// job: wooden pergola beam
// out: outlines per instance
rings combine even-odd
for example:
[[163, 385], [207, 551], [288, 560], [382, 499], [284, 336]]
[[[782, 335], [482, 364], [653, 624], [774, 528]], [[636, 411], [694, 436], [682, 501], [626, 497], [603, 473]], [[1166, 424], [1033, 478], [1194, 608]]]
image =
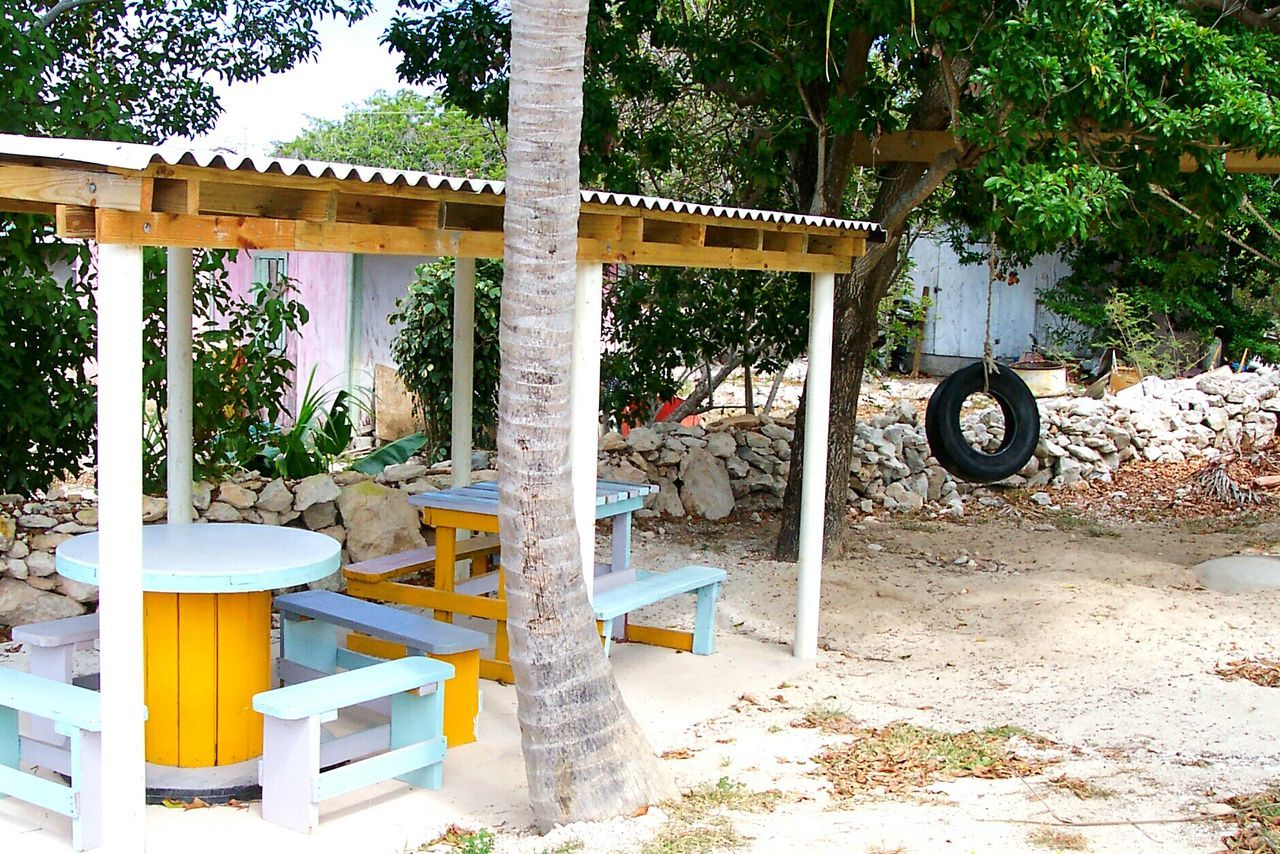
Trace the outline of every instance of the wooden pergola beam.
[[[952, 149], [962, 149], [951, 131], [900, 131], [880, 135], [874, 138], [859, 134], [854, 145], [854, 164], [861, 166], [873, 166], [898, 162], [930, 164], [940, 155]], [[1219, 154], [1225, 157], [1226, 172], [1248, 174], [1280, 174], [1280, 156], [1260, 155], [1251, 150], [1225, 150]], [[1181, 159], [1180, 167], [1182, 172], [1191, 172], [1199, 167], [1199, 162], [1192, 154], [1185, 154]], [[1099, 140], [1125, 138], [1130, 135], [1118, 133], [1097, 134]]]

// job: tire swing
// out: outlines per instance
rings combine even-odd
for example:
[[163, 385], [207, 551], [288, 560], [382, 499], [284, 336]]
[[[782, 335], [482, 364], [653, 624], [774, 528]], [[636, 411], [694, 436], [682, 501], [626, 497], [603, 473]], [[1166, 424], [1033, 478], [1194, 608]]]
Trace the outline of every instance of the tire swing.
[[[1023, 380], [1010, 369], [1001, 367], [995, 362], [991, 340], [992, 285], [996, 278], [995, 246], [993, 241], [990, 255], [986, 326], [983, 359], [966, 366], [948, 377], [936, 388], [928, 403], [925, 419], [926, 436], [931, 452], [941, 466], [954, 476], [964, 481], [983, 484], [997, 482], [1013, 475], [1022, 469], [1034, 454], [1040, 436], [1040, 417], [1035, 397]], [[962, 433], [961, 411], [966, 399], [977, 393], [984, 393], [995, 399], [1004, 419], [1004, 436], [995, 451], [987, 452], [974, 447]]]

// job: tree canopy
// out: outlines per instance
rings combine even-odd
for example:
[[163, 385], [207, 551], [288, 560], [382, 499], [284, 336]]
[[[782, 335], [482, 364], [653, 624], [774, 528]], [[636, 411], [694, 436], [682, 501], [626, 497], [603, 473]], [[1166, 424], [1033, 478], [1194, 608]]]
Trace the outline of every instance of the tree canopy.
[[[0, 133], [154, 142], [173, 136], [198, 134], [212, 129], [221, 110], [212, 81], [250, 81], [312, 57], [319, 47], [315, 21], [334, 14], [352, 22], [369, 12], [372, 0], [289, 0], [230, 3], [201, 0], [62, 0], [56, 3], [8, 3], [0, 14], [0, 77], [6, 96], [0, 103]], [[94, 353], [96, 310], [88, 247], [63, 244], [53, 239], [53, 222], [46, 217], [0, 215], [0, 388], [7, 403], [0, 407], [0, 490], [43, 489], [51, 479], [90, 455], [96, 401], [84, 369]], [[152, 252], [148, 281], [163, 289], [163, 276]]]
[[442, 102], [438, 96], [405, 89], [392, 93], [379, 91], [362, 103], [348, 107], [346, 115], [336, 120], [309, 118], [308, 127], [291, 141], [275, 143], [275, 156], [322, 160], [499, 180], [505, 177], [505, 130], [502, 124], [488, 118], [474, 118], [459, 108]]

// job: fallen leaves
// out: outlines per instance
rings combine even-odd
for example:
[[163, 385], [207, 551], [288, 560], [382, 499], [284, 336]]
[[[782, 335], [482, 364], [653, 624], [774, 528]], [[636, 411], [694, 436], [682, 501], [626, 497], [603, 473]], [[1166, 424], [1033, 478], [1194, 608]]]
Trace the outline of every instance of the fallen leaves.
[[1214, 670], [1215, 674], [1227, 681], [1233, 681], [1239, 679], [1244, 679], [1264, 687], [1280, 687], [1280, 661], [1262, 658], [1242, 658], [1219, 666]]
[[962, 777], [1001, 779], [1037, 774], [1057, 759], [1028, 758], [1016, 755], [1008, 743], [1017, 736], [1044, 746], [1049, 743], [1011, 726], [959, 733], [947, 733], [903, 723], [895, 723], [879, 729], [856, 729], [852, 741], [829, 746], [813, 758], [821, 769], [819, 773], [831, 783], [835, 798], [845, 799], [873, 791], [895, 794]]
[[1069, 792], [1080, 800], [1093, 799], [1102, 799], [1114, 797], [1114, 792], [1085, 780], [1063, 774], [1046, 781], [1051, 785], [1061, 790]]
[[1226, 852], [1247, 852], [1251, 854], [1273, 854], [1280, 851], [1280, 785], [1258, 793], [1234, 796], [1223, 802], [1233, 808], [1234, 812], [1223, 819], [1235, 823], [1238, 829], [1231, 835], [1222, 837]]

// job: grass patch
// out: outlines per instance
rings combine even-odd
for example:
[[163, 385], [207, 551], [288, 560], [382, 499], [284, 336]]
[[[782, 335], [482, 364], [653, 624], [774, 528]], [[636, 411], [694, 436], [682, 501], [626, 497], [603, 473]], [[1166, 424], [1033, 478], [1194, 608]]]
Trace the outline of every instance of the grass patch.
[[728, 814], [735, 812], [772, 812], [783, 794], [775, 790], [761, 792], [750, 789], [744, 784], [722, 776], [715, 784], [708, 784], [685, 793], [681, 799], [663, 805], [669, 818], [656, 837], [642, 849], [642, 854], [703, 854], [716, 850], [741, 848], [749, 841], [737, 833]]
[[1115, 792], [1104, 787], [1098, 786], [1088, 781], [1063, 774], [1048, 780], [1048, 783], [1056, 788], [1069, 792], [1081, 800], [1111, 798], [1115, 796]]
[[803, 717], [791, 723], [792, 728], [811, 729], [819, 729], [825, 733], [842, 734], [851, 734], [859, 731], [857, 724], [850, 718], [845, 710], [837, 707], [819, 704], [810, 708]]
[[1244, 658], [1221, 665], [1215, 669], [1215, 674], [1228, 681], [1243, 679], [1264, 687], [1280, 687], [1280, 661], [1262, 658]]
[[437, 850], [442, 848], [459, 852], [459, 854], [491, 854], [496, 843], [494, 835], [490, 830], [482, 828], [474, 830], [451, 824], [440, 836], [423, 844], [418, 850], [422, 852]]
[[844, 799], [870, 792], [901, 793], [936, 782], [965, 777], [999, 779], [1036, 774], [1057, 760], [1034, 759], [1017, 756], [1008, 744], [1015, 736], [1043, 746], [1050, 743], [1018, 728], [1009, 726], [959, 733], [948, 733], [903, 723], [894, 723], [880, 729], [855, 730], [853, 740], [828, 747], [812, 759], [820, 766], [820, 773], [831, 783], [835, 797]]
[[1235, 809], [1235, 814], [1224, 818], [1237, 826], [1235, 832], [1222, 838], [1225, 849], [1230, 852], [1248, 852], [1252, 854], [1275, 854], [1280, 851], [1280, 784], [1258, 793], [1234, 796], [1224, 802]]
[[1037, 829], [1030, 833], [1028, 839], [1034, 845], [1058, 851], [1083, 851], [1087, 849], [1087, 842], [1084, 836], [1077, 832], [1045, 827]]
[[1042, 516], [1059, 531], [1074, 533], [1093, 538], [1118, 538], [1121, 534], [1111, 527], [1095, 520], [1088, 518], [1073, 510], [1064, 508], [1060, 510], [1045, 510]]

